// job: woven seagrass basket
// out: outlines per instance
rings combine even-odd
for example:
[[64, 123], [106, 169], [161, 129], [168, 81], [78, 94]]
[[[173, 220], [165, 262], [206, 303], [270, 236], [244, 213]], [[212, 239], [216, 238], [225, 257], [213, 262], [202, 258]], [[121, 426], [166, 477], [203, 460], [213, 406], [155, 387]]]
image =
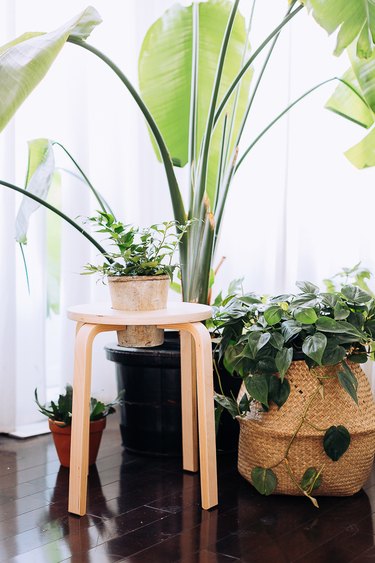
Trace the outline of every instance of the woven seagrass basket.
[[[324, 464], [321, 486], [314, 491], [314, 495], [348, 496], [358, 492], [366, 481], [372, 466], [375, 449], [375, 406], [368, 380], [359, 365], [351, 363], [350, 367], [358, 380], [358, 407], [341, 386], [336, 378], [324, 380], [324, 399], [319, 393], [314, 399], [308, 412], [308, 420], [317, 428], [327, 428], [333, 425], [342, 425], [347, 428], [351, 436], [350, 446], [338, 461], [334, 462], [325, 453], [323, 447], [323, 433], [304, 423], [295, 438], [288, 454], [291, 469], [299, 483], [307, 468], [314, 467], [318, 469]], [[268, 412], [262, 414], [261, 420], [253, 420], [238, 418], [240, 425], [238, 468], [241, 475], [251, 483], [251, 472], [254, 467], [271, 467], [283, 458], [291, 438], [301, 419], [307, 401], [317, 387], [317, 378], [308, 369], [304, 361], [294, 361], [286, 374], [290, 384], [290, 396], [284, 405], [279, 409], [273, 403]], [[273, 493], [277, 494], [301, 495], [301, 491], [295, 486], [283, 463], [271, 470], [277, 475], [278, 485]], [[340, 366], [324, 366], [313, 371], [320, 375], [335, 375]], [[239, 396], [243, 394], [243, 388]]]

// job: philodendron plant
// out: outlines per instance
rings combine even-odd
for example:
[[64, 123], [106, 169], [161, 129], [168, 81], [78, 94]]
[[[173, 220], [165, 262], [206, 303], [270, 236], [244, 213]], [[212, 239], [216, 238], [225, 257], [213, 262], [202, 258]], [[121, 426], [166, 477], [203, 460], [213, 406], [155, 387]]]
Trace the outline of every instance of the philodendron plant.
[[[243, 379], [246, 391], [240, 398], [217, 394], [215, 398], [219, 412], [225, 407], [233, 417], [248, 417], [269, 409], [271, 403], [286, 409], [290, 390], [288, 370], [293, 360], [303, 360], [312, 371], [319, 366], [339, 366], [336, 375], [339, 384], [357, 405], [357, 381], [349, 362], [362, 363], [367, 362], [375, 335], [375, 299], [356, 285], [347, 285], [334, 292], [321, 292], [317, 286], [308, 282], [298, 282], [300, 293], [261, 298], [253, 294], [228, 297], [221, 307], [215, 308], [214, 324], [221, 338], [220, 352], [227, 370]], [[337, 462], [350, 445], [350, 433], [344, 425], [321, 429], [323, 448], [328, 457]], [[256, 467], [252, 473], [252, 482], [261, 493], [269, 494], [277, 487], [277, 478], [271, 468]], [[321, 478], [319, 469], [307, 468], [309, 472], [306, 478], [310, 496], [312, 491]], [[308, 414], [306, 408], [286, 450], [284, 459], [279, 462], [288, 462], [288, 452]], [[324, 392], [324, 378], [318, 375], [319, 391]], [[303, 397], [304, 405], [310, 405], [309, 398]], [[301, 490], [305, 494], [307, 490], [302, 483]]]
[[[239, 0], [209, 0], [184, 7], [177, 5], [166, 12], [150, 29], [143, 42], [139, 62], [140, 95], [119, 67], [102, 52], [87, 42], [88, 35], [102, 21], [95, 9], [90, 7], [64, 25], [49, 33], [27, 33], [0, 48], [0, 131], [5, 126], [25, 99], [43, 78], [65, 43], [69, 42], [92, 53], [113, 70], [140, 109], [149, 127], [156, 150], [164, 166], [175, 218], [180, 225], [191, 219], [197, 219], [179, 242], [183, 298], [188, 301], [207, 302], [214, 257], [230, 186], [245, 157], [269, 129], [292, 107], [308, 94], [303, 94], [278, 115], [246, 146], [239, 152], [244, 130], [265, 71], [280, 33], [305, 7], [311, 11], [316, 21], [330, 33], [338, 30], [336, 55], [353, 43], [359, 57], [367, 56], [373, 49], [372, 38], [375, 34], [372, 0], [325, 0], [306, 0], [302, 3], [292, 0], [286, 8], [286, 15], [257, 48], [250, 50], [251, 28], [256, 24], [256, 11], [246, 29], [244, 17], [239, 13]], [[7, 182], [0, 182], [4, 186], [20, 192], [60, 214], [81, 232], [82, 228], [45, 201], [51, 177], [50, 171], [38, 171], [39, 165], [51, 167], [52, 160], [40, 152], [40, 160], [30, 157], [29, 184], [26, 191]], [[188, 201], [184, 201], [173, 167], [190, 165]], [[102, 252], [102, 248], [87, 232], [83, 233]], [[254, 66], [260, 55], [266, 55], [257, 70]], [[38, 174], [39, 181], [32, 182], [32, 174]], [[355, 99], [359, 97], [358, 91], [351, 89]], [[106, 206], [102, 211], [111, 212]]]

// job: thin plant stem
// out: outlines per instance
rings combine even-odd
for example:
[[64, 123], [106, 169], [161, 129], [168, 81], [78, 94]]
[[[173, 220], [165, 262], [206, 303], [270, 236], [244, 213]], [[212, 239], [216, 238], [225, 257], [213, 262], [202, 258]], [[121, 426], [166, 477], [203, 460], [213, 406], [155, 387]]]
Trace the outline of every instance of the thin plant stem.
[[103, 256], [109, 263], [113, 263], [113, 261], [107, 254], [105, 249], [86, 231], [78, 224], [65, 214], [58, 209], [37, 196], [11, 183], [1, 180], [0, 179], [0, 184], [14, 191], [18, 192], [35, 201], [44, 207], [55, 213], [68, 223], [79, 232], [96, 247]]
[[356, 94], [362, 101], [368, 105], [367, 103], [357, 90], [351, 86], [348, 82], [340, 78], [336, 77], [332, 77], [332, 78], [325, 80], [311, 88], [291, 103], [268, 124], [247, 148], [241, 156], [237, 164], [235, 170], [235, 174], [242, 163], [248, 154], [257, 143], [272, 126], [278, 121], [291, 109], [306, 97], [314, 91], [328, 83], [336, 80], [344, 84]]
[[100, 195], [94, 187], [90, 181], [87, 176], [77, 162], [70, 153], [60, 142], [56, 141], [52, 141], [52, 145], [58, 146], [62, 149], [72, 162], [77, 169], [88, 186], [92, 192], [103, 212], [105, 213], [109, 211], [113, 215], [114, 215], [111, 209], [107, 209]]
[[261, 44], [254, 52], [253, 54], [244, 65], [241, 70], [233, 81], [231, 85], [228, 89], [221, 102], [215, 114], [214, 123], [214, 128], [217, 123], [219, 118], [231, 95], [243, 76], [257, 57], [266, 46], [280, 31], [299, 11], [303, 9], [303, 5], [301, 4], [292, 12], [286, 17], [283, 20], [267, 37]]

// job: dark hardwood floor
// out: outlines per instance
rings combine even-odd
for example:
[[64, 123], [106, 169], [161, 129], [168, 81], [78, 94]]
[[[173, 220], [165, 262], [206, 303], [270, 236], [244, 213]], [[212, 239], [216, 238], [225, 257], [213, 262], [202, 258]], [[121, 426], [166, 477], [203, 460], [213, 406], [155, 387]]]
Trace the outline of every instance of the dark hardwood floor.
[[296, 561], [307, 563], [337, 563], [375, 561], [375, 471], [362, 491], [351, 498], [319, 498], [320, 510], [315, 509], [305, 498], [276, 496], [262, 497], [237, 473], [235, 455], [218, 455], [220, 507], [209, 512], [201, 511], [199, 504], [199, 476], [183, 473], [180, 469], [180, 460], [139, 457], [123, 451], [115, 415], [105, 431], [97, 465], [90, 469], [88, 515], [81, 518], [67, 514], [68, 469], [60, 468], [49, 434], [23, 441], [0, 436], [0, 562], [53, 563], [67, 561], [78, 563], [101, 563], [121, 561], [130, 563], [181, 562], [220, 563], [235, 561], [273, 563]]

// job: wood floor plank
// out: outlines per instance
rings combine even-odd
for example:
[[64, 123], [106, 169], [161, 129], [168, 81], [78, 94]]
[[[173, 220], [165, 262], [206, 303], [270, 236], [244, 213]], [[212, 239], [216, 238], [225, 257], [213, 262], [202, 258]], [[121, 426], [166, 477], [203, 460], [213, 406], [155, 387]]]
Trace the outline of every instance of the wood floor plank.
[[185, 563], [229, 563], [233, 561], [269, 562], [340, 563], [375, 561], [375, 531], [372, 524], [375, 511], [375, 470], [371, 475], [363, 492], [348, 498], [320, 498], [318, 511], [303, 497], [261, 496], [237, 472], [235, 455], [218, 455], [219, 507], [209, 512], [200, 509], [200, 475], [181, 471], [181, 458], [168, 459], [137, 456], [122, 449], [117, 419], [113, 416], [104, 434], [97, 464], [91, 467], [88, 483], [88, 514], [81, 518], [67, 514], [67, 499], [69, 471], [59, 465], [50, 436], [42, 436], [22, 441], [0, 436], [0, 562], [29, 563], [61, 563], [102, 563], [120, 561], [128, 563], [151, 563], [179, 561]]

